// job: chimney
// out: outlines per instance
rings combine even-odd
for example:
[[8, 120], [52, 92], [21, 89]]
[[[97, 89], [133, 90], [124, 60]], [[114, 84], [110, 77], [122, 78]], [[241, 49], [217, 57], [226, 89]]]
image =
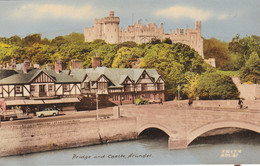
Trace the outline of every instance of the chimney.
[[51, 70], [52, 68], [52, 66], [50, 64], [46, 64], [45, 69], [47, 70]]
[[97, 56], [96, 54], [93, 58], [92, 67], [94, 70], [98, 67], [101, 67], [101, 57], [97, 57]]
[[61, 71], [62, 71], [62, 64], [60, 60], [57, 60], [55, 64], [55, 72], [58, 73]]
[[80, 60], [72, 60], [71, 63], [71, 68], [74, 69], [81, 69], [82, 67], [82, 61]]
[[40, 69], [40, 65], [39, 64], [35, 64], [33, 65], [35, 69]]
[[27, 72], [30, 68], [30, 61], [29, 60], [25, 60], [23, 64], [23, 72], [26, 73], [27, 73]]
[[15, 70], [16, 68], [16, 61], [14, 60], [12, 60], [10, 65], [10, 69]]

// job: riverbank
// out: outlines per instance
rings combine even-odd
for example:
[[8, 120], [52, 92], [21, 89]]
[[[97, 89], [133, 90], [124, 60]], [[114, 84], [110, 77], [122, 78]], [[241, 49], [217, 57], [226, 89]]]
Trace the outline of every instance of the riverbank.
[[60, 121], [37, 123], [21, 125], [16, 125], [1, 127], [0, 130], [0, 156], [5, 156], [25, 154], [29, 153], [45, 151], [53, 150], [90, 145], [100, 144], [108, 142], [114, 142], [119, 141], [137, 139], [136, 126], [136, 119], [123, 117], [124, 118], [112, 119], [105, 119], [99, 120], [91, 119], [80, 119]]

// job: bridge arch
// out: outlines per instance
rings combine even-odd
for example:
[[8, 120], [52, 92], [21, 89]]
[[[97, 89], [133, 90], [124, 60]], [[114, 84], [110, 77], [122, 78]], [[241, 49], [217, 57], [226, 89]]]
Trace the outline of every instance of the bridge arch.
[[164, 132], [170, 137], [171, 133], [170, 130], [169, 130], [165, 127], [161, 125], [155, 124], [144, 124], [146, 125], [142, 125], [142, 126], [138, 128], [137, 133], [138, 131], [138, 136], [145, 130], [150, 128], [154, 128], [162, 130]]
[[243, 122], [235, 121], [222, 121], [220, 122], [210, 123], [196, 129], [192, 131], [190, 132], [192, 133], [188, 133], [188, 140], [187, 145], [188, 145], [194, 140], [201, 135], [211, 130], [222, 128], [226, 128], [231, 127], [244, 129], [253, 131], [259, 133], [260, 133], [260, 128], [255, 124]]

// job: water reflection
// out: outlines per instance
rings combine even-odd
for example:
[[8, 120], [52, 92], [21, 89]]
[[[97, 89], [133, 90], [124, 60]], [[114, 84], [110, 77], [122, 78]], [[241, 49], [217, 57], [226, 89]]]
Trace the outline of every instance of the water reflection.
[[[201, 137], [198, 138], [191, 143], [187, 149], [179, 150], [168, 150], [168, 136], [164, 134], [155, 134], [160, 137], [147, 137], [144, 139], [133, 141], [111, 143], [102, 145], [88, 146], [84, 147], [38, 153], [18, 156], [4, 157], [0, 158], [0, 165], [72, 165], [107, 164], [112, 165], [119, 164], [117, 165], [128, 164], [174, 164], [246, 164], [260, 164], [260, 135], [253, 132], [247, 131], [235, 134], [215, 136], [205, 138]], [[152, 155], [148, 157], [127, 157], [132, 154], [137, 156], [142, 155]], [[73, 158], [74, 154], [83, 158]], [[125, 157], [114, 157], [118, 155], [125, 155]], [[89, 158], [84, 158], [81, 156], [92, 156]], [[147, 132], [151, 134], [151, 131]]]

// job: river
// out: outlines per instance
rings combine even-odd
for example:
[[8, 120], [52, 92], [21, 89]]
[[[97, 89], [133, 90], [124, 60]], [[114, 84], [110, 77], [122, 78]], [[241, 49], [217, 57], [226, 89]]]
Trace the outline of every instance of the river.
[[74, 148], [54, 151], [42, 152], [16, 156], [4, 157], [0, 158], [0, 165], [16, 165], [20, 166], [35, 165], [89, 165], [98, 164], [102, 165], [129, 164], [133, 165], [138, 164], [138, 165], [149, 164], [149, 165], [176, 164], [260, 164], [260, 134], [248, 131], [236, 134], [206, 137], [207, 138], [201, 137], [193, 142], [187, 149], [177, 150], [168, 150], [167, 145], [168, 137], [164, 135], [160, 135], [159, 137], [148, 138], [132, 141], [120, 142]]

